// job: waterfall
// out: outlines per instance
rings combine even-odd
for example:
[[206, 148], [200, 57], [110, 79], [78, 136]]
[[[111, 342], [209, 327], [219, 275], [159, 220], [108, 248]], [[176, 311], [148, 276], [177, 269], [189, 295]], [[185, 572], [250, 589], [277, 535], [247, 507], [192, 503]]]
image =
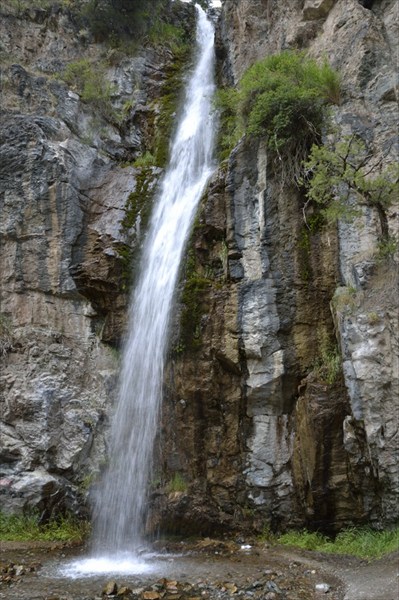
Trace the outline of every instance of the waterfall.
[[117, 404], [110, 431], [110, 448], [109, 465], [99, 487], [95, 505], [93, 545], [96, 556], [136, 551], [143, 542], [143, 529], [146, 511], [148, 481], [151, 471], [154, 444], [159, 418], [164, 363], [168, 337], [168, 327], [182, 255], [199, 200], [213, 168], [212, 153], [215, 124], [212, 115], [212, 96], [214, 92], [214, 28], [202, 9], [198, 6], [196, 63], [187, 85], [184, 103], [171, 149], [171, 158], [160, 187], [143, 250], [138, 281], [130, 304], [128, 333], [123, 355]]

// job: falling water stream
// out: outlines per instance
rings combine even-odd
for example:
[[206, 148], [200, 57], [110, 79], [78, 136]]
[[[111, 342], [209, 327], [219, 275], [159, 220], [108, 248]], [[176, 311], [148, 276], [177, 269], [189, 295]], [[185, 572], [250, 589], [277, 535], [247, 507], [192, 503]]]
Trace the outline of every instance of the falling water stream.
[[[108, 561], [119, 563], [118, 571], [129, 570], [132, 557], [138, 556], [143, 544], [143, 531], [147, 500], [147, 489], [151, 468], [154, 444], [159, 418], [164, 363], [170, 317], [182, 254], [201, 195], [213, 169], [212, 154], [215, 125], [212, 113], [212, 98], [214, 91], [214, 29], [203, 10], [197, 5], [197, 51], [194, 68], [187, 85], [184, 103], [171, 149], [171, 158], [160, 188], [143, 250], [138, 281], [132, 297], [129, 315], [129, 329], [122, 362], [118, 400], [111, 427], [109, 465], [99, 489], [94, 516], [93, 557], [78, 570], [107, 570]], [[138, 570], [145, 570], [145, 563], [139, 561]]]

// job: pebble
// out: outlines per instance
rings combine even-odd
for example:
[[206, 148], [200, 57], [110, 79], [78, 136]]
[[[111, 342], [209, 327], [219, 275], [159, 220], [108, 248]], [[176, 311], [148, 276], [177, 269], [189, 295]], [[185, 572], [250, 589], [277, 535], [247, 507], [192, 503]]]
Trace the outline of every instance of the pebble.
[[325, 583], [319, 583], [315, 585], [315, 587], [316, 591], [320, 591], [326, 593], [327, 593], [330, 591], [331, 587], [329, 584]]
[[25, 568], [21, 565], [19, 565], [15, 567], [15, 576], [18, 577], [25, 574]]
[[105, 586], [103, 589], [103, 594], [107, 596], [115, 595], [117, 592], [118, 591], [117, 584], [115, 581], [109, 581]]
[[278, 585], [273, 581], [267, 581], [266, 583], [266, 587], [268, 590], [277, 594], [282, 594], [282, 592]]
[[132, 589], [126, 586], [121, 586], [118, 591], [118, 596], [124, 596], [132, 593]]

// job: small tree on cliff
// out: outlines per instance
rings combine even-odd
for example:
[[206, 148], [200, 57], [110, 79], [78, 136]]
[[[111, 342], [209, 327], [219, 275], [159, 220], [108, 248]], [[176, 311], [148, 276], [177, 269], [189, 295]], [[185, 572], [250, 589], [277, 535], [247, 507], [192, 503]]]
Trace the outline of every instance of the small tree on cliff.
[[352, 219], [356, 214], [356, 206], [367, 205], [375, 208], [379, 218], [381, 231], [380, 238], [381, 253], [391, 254], [395, 252], [397, 244], [389, 235], [387, 215], [387, 210], [399, 197], [399, 169], [396, 163], [387, 164], [387, 156], [382, 156], [376, 160], [374, 152], [368, 149], [364, 141], [354, 134], [339, 140], [336, 135], [330, 135], [323, 145], [314, 144], [307, 159], [303, 164], [304, 174], [300, 182], [305, 186], [307, 199], [303, 208], [304, 221], [307, 225], [307, 210], [310, 205], [316, 207], [325, 220], [331, 222], [339, 218]]

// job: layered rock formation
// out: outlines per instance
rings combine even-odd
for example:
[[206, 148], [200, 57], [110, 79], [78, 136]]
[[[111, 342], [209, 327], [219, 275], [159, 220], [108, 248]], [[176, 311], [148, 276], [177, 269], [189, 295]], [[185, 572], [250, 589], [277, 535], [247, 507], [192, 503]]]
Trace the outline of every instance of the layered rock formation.
[[[202, 531], [251, 522], [259, 528], [301, 525], [333, 531], [345, 525], [370, 521], [380, 526], [397, 520], [398, 336], [397, 288], [398, 272], [396, 259], [382, 259], [377, 251], [383, 225], [376, 209], [362, 206], [355, 221], [307, 234], [302, 213], [304, 198], [274, 175], [262, 141], [242, 140], [229, 159], [224, 188], [220, 181], [215, 194], [212, 184], [199, 221], [204, 233], [195, 233], [193, 245], [200, 274], [220, 258], [220, 238], [226, 245], [226, 277], [216, 274], [202, 298], [201, 347], [173, 360], [172, 379], [175, 389], [172, 427], [165, 435], [171, 458], [170, 469], [181, 469], [190, 484], [185, 493], [173, 497], [164, 512], [172, 510], [177, 522], [189, 523], [195, 506], [195, 527]], [[348, 2], [224, 1], [217, 47], [223, 81], [234, 85], [254, 61], [285, 49], [305, 49], [316, 58], [326, 57], [342, 75], [342, 100], [332, 115], [341, 136], [357, 133], [374, 149], [371, 162], [383, 157], [384, 166], [396, 159], [397, 82], [395, 60], [397, 13], [395, 2], [374, 2], [371, 11], [355, 0]], [[397, 205], [390, 208], [385, 217], [390, 235], [398, 239]], [[329, 384], [328, 361], [338, 360], [341, 353], [343, 368]], [[215, 231], [212, 211], [224, 205], [225, 221], [220, 217]]]
[[[94, 42], [89, 31], [80, 29], [73, 13], [56, 5], [46, 9], [30, 8], [17, 15], [13, 3], [5, 3], [1, 20], [3, 94], [2, 98], [0, 163], [1, 181], [1, 305], [0, 309], [1, 369], [1, 458], [0, 491], [5, 511], [38, 508], [46, 519], [56, 510], [82, 511], [89, 485], [95, 480], [106, 457], [106, 423], [111, 412], [117, 382], [118, 356], [127, 307], [131, 264], [144, 231], [140, 224], [142, 204], [132, 212], [132, 197], [142, 187], [143, 169], [132, 167], [134, 159], [143, 153], [160, 111], [159, 102], [174, 56], [168, 47], [148, 47], [135, 57]], [[85, 100], [62, 79], [68, 64], [77, 64], [81, 71], [102, 63], [103, 88], [112, 90], [107, 104]], [[193, 8], [182, 6], [178, 18], [188, 32], [192, 25]], [[147, 167], [147, 188], [152, 188], [162, 169]]]
[[[397, 205], [382, 217], [374, 207], [362, 207], [355, 221], [308, 233], [302, 217], [303, 195], [273, 174], [263, 140], [243, 139], [213, 176], [199, 211], [182, 271], [180, 295], [173, 327], [152, 502], [151, 526], [182, 532], [213, 532], [227, 529], [304, 526], [335, 530], [347, 524], [367, 522], [383, 526], [397, 520], [398, 352], [397, 259], [377, 254], [382, 225], [397, 239]], [[2, 437], [0, 490], [8, 511], [36, 505], [47, 517], [54, 509], [81, 509], [88, 488], [106, 458], [106, 427], [116, 389], [117, 355], [126, 311], [129, 270], [146, 221], [137, 195], [146, 201], [161, 169], [152, 167], [143, 184], [143, 170], [130, 165], [148, 147], [173, 54], [165, 48], [147, 48], [134, 57], [116, 56], [80, 30], [67, 10], [31, 10], [19, 17], [7, 12], [1, 21], [4, 58], [1, 169], [1, 320], [0, 324]], [[372, 161], [392, 162], [396, 157], [397, 84], [396, 80], [397, 8], [394, 0], [375, 0], [369, 10], [356, 0], [224, 0], [216, 39], [220, 81], [234, 85], [254, 61], [287, 48], [304, 49], [317, 58], [327, 57], [342, 76], [342, 100], [332, 116], [341, 134], [358, 133], [373, 149]], [[119, 119], [94, 108], [54, 74], [82, 56], [106, 61], [105, 79], [114, 86], [110, 102]], [[331, 384], [326, 362], [337, 359], [339, 346], [341, 368]], [[186, 21], [192, 13], [187, 4], [183, 10]]]

